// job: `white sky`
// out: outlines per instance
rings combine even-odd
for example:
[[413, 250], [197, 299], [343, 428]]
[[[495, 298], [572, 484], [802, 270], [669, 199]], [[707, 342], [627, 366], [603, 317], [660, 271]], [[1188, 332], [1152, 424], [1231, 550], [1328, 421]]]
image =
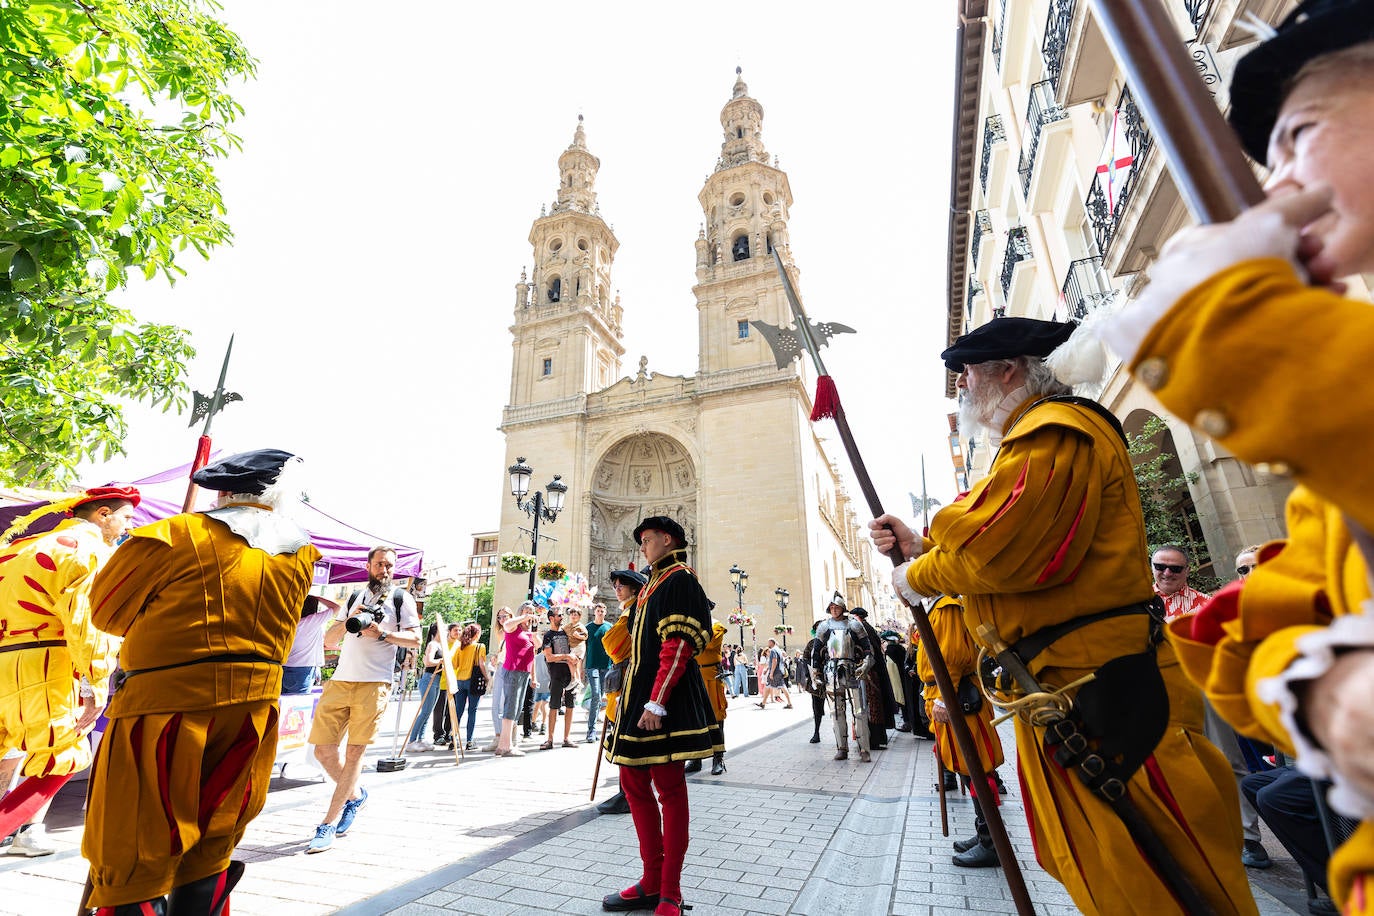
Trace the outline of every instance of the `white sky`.
[[[810, 317], [854, 326], [824, 351], [870, 473], [887, 509], [907, 517], [925, 454], [931, 495], [947, 503], [953, 494], [939, 353], [945, 335], [945, 262], [952, 114], [954, 2], [899, 2], [677, 5], [629, 3], [492, 3], [227, 0], [222, 16], [260, 60], [258, 79], [235, 91], [248, 113], [237, 125], [245, 150], [217, 166], [236, 241], [203, 263], [192, 253], [183, 263], [190, 275], [170, 289], [160, 282], [132, 288], [126, 298], [141, 318], [187, 326], [200, 353], [190, 373], [194, 388], [212, 391], [229, 333], [237, 334], [227, 387], [244, 395], [215, 419], [215, 447], [236, 451], [272, 445], [305, 456], [315, 505], [383, 539], [421, 548], [452, 575], [469, 551], [471, 532], [493, 528], [508, 490], [499, 420], [508, 396], [514, 284], [531, 261], [529, 226], [557, 191], [557, 162], [583, 113], [588, 147], [602, 162], [597, 184], [601, 212], [621, 241], [612, 276], [625, 310], [623, 375], [632, 375], [642, 354], [653, 372], [690, 375], [697, 371], [694, 244], [703, 217], [696, 196], [721, 150], [720, 115], [740, 65], [751, 95], [764, 106], [763, 142], [789, 176], [794, 198], [789, 232]], [[127, 457], [85, 470], [86, 484], [141, 477], [189, 460], [197, 434], [182, 417], [134, 409]], [[820, 434], [848, 470], [833, 424], [823, 420]], [[569, 464], [535, 468], [539, 485]]]

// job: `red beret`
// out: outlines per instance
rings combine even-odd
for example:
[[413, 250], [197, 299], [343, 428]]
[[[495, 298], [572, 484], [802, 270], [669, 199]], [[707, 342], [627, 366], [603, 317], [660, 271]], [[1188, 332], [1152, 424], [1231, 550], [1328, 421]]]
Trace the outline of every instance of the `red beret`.
[[89, 488], [85, 490], [85, 495], [71, 506], [72, 509], [94, 502], [113, 499], [129, 500], [136, 508], [141, 500], [141, 495], [138, 489], [132, 486], [113, 486], [106, 486]]

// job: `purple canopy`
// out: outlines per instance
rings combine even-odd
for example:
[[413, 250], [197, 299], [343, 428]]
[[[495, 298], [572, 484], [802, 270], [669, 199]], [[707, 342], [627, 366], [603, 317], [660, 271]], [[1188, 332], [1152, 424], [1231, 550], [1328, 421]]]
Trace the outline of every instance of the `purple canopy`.
[[[305, 503], [297, 517], [322, 555], [315, 568], [314, 583], [321, 584], [367, 582], [367, 551], [379, 544], [386, 543], [396, 550], [397, 560], [393, 575], [398, 578], [419, 577], [424, 559], [422, 550], [377, 539]], [[181, 502], [157, 498], [149, 492], [162, 484], [183, 483], [187, 478], [191, 466], [187, 464], [132, 482], [144, 495], [134, 514], [134, 524], [138, 527], [181, 512]], [[0, 506], [0, 531], [7, 529], [14, 519], [43, 505], [48, 501], [37, 501], [25, 504]], [[34, 521], [25, 534], [41, 533], [56, 526], [63, 516], [58, 512]], [[323, 533], [334, 528], [339, 536]]]

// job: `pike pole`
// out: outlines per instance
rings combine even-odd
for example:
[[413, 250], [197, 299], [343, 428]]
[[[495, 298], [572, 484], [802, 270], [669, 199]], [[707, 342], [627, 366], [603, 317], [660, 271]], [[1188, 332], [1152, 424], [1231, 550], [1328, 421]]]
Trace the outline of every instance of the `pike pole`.
[[[811, 420], [833, 417], [857, 482], [875, 519], [885, 513], [846, 418], [833, 379], [826, 369], [811, 334], [809, 322], [778, 252], [774, 247], [773, 255], [797, 328], [797, 335], [814, 362], [818, 375], [816, 394]], [[950, 714], [950, 724], [959, 752], [968, 765], [971, 784], [994, 842], [1008, 886], [1020, 915], [1027, 916], [1035, 912], [1022, 874], [998, 807], [999, 802], [980, 760], [972, 734], [963, 715]], [[961, 710], [956, 690], [925, 610], [919, 604], [910, 608], [944, 703], [949, 710]], [[896, 546], [886, 555], [896, 566], [906, 561]]]

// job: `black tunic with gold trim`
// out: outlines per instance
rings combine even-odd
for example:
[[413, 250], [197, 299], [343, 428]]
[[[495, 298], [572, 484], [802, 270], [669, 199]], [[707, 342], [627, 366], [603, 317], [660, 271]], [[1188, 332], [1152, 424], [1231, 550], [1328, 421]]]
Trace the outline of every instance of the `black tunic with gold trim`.
[[[642, 766], [709, 757], [724, 750], [722, 732], [714, 716], [695, 656], [702, 652], [712, 637], [710, 604], [693, 571], [678, 559], [676, 551], [648, 570], [650, 580], [640, 592], [630, 621], [631, 652], [614, 720], [605, 740], [605, 755], [613, 764]], [[658, 731], [645, 731], [638, 724], [646, 703], [657, 691], [661, 696], [665, 680], [671, 685], [661, 703], [668, 710]], [[689, 651], [681, 663], [681, 671], [669, 671], [659, 679], [660, 655], [665, 641], [683, 639]]]

